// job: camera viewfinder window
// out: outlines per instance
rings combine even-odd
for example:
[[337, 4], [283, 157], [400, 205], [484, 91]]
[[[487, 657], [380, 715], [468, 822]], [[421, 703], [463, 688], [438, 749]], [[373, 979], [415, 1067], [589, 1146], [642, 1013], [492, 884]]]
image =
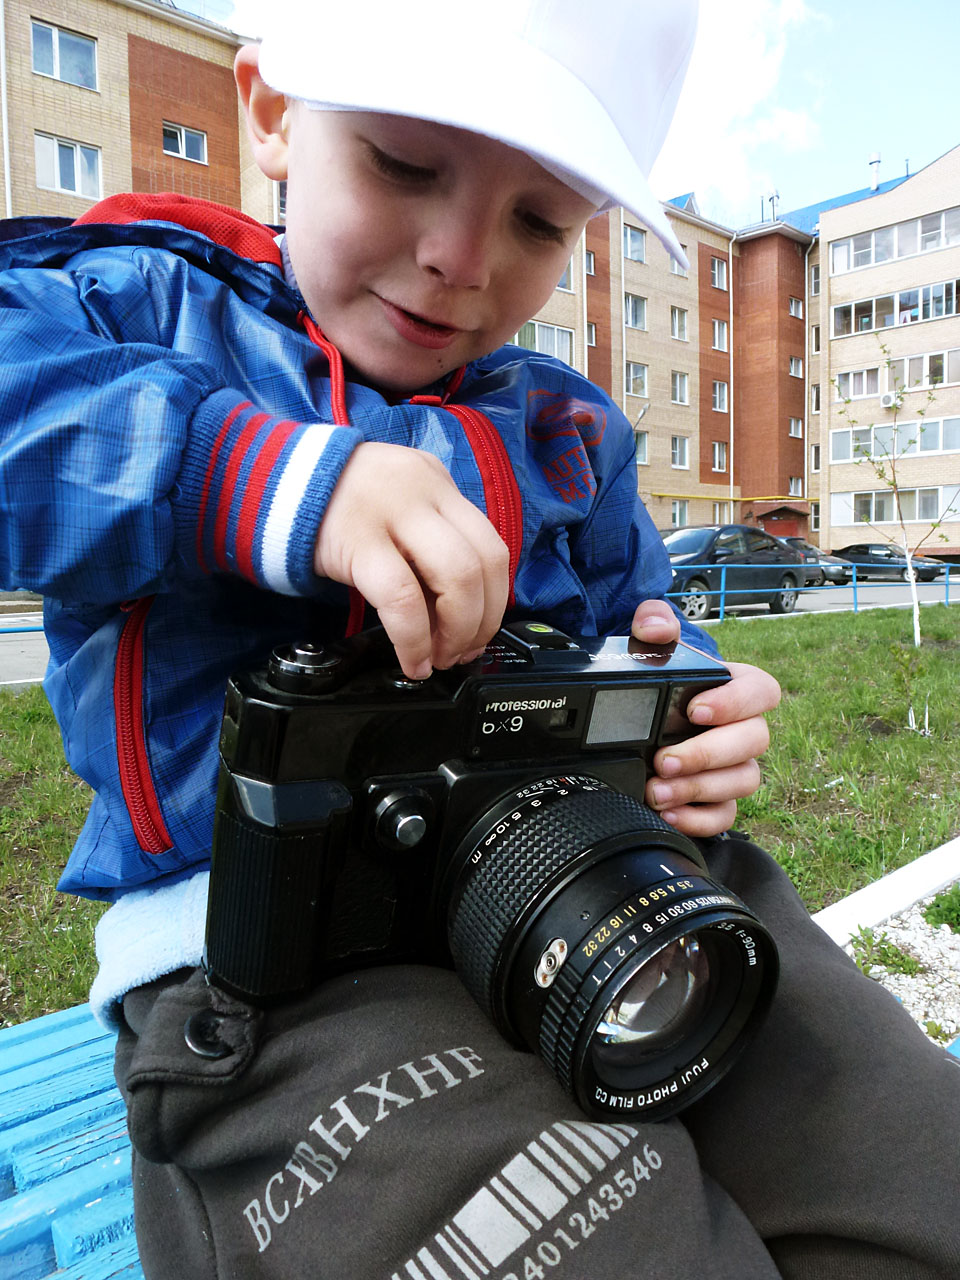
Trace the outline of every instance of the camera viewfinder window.
[[642, 686], [626, 689], [602, 689], [597, 692], [585, 744], [590, 746], [644, 741], [650, 738], [659, 690], [653, 686]]

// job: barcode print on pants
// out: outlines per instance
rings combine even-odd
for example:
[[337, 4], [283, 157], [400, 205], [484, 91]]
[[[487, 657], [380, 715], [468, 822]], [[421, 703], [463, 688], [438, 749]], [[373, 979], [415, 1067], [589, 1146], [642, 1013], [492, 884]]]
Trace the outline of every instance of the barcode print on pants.
[[391, 1276], [391, 1280], [483, 1280], [557, 1214], [639, 1135], [627, 1124], [612, 1125], [570, 1121], [554, 1123], [521, 1151], [463, 1205], [439, 1233]]

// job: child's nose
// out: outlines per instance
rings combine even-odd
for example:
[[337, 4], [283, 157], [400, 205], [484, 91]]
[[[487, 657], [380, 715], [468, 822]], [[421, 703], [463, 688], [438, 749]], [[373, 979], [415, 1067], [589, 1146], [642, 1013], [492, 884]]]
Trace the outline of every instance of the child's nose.
[[474, 208], [460, 213], [448, 212], [437, 217], [420, 237], [417, 254], [419, 266], [431, 275], [441, 277], [448, 286], [481, 290], [489, 284], [496, 253], [496, 235], [495, 220], [480, 209]]

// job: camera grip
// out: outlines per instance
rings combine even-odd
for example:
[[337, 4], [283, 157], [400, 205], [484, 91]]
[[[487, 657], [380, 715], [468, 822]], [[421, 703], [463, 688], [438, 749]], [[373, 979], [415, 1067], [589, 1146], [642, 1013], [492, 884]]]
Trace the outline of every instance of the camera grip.
[[223, 809], [218, 813], [213, 865], [211, 874], [203, 965], [210, 982], [258, 1005], [273, 1003], [308, 987], [313, 979], [315, 954], [322, 931], [322, 892], [327, 875], [327, 849], [330, 829], [284, 834], [265, 828]]

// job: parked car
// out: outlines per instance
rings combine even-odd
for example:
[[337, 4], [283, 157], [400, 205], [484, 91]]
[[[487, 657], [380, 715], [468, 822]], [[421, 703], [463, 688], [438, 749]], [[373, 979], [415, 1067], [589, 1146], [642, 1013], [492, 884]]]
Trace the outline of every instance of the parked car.
[[801, 537], [789, 536], [782, 540], [800, 551], [809, 569], [815, 570], [815, 575], [811, 581], [811, 585], [822, 585], [826, 582], [841, 584], [849, 581], [852, 576], [850, 563], [836, 556], [827, 554]]
[[704, 526], [688, 526], [661, 532], [673, 571], [673, 596], [686, 618], [696, 621], [703, 620], [720, 608], [721, 571], [724, 567], [725, 609], [766, 602], [772, 612], [780, 614], [791, 612], [797, 603], [798, 589], [807, 584], [808, 572], [800, 551], [757, 527], [735, 524]]
[[[849, 545], [836, 551], [836, 555], [848, 562], [856, 565], [858, 581], [867, 578], [899, 578], [908, 581], [907, 559], [900, 549], [885, 543], [862, 543]], [[918, 581], [932, 581], [944, 568], [943, 562], [914, 554], [911, 558]]]

